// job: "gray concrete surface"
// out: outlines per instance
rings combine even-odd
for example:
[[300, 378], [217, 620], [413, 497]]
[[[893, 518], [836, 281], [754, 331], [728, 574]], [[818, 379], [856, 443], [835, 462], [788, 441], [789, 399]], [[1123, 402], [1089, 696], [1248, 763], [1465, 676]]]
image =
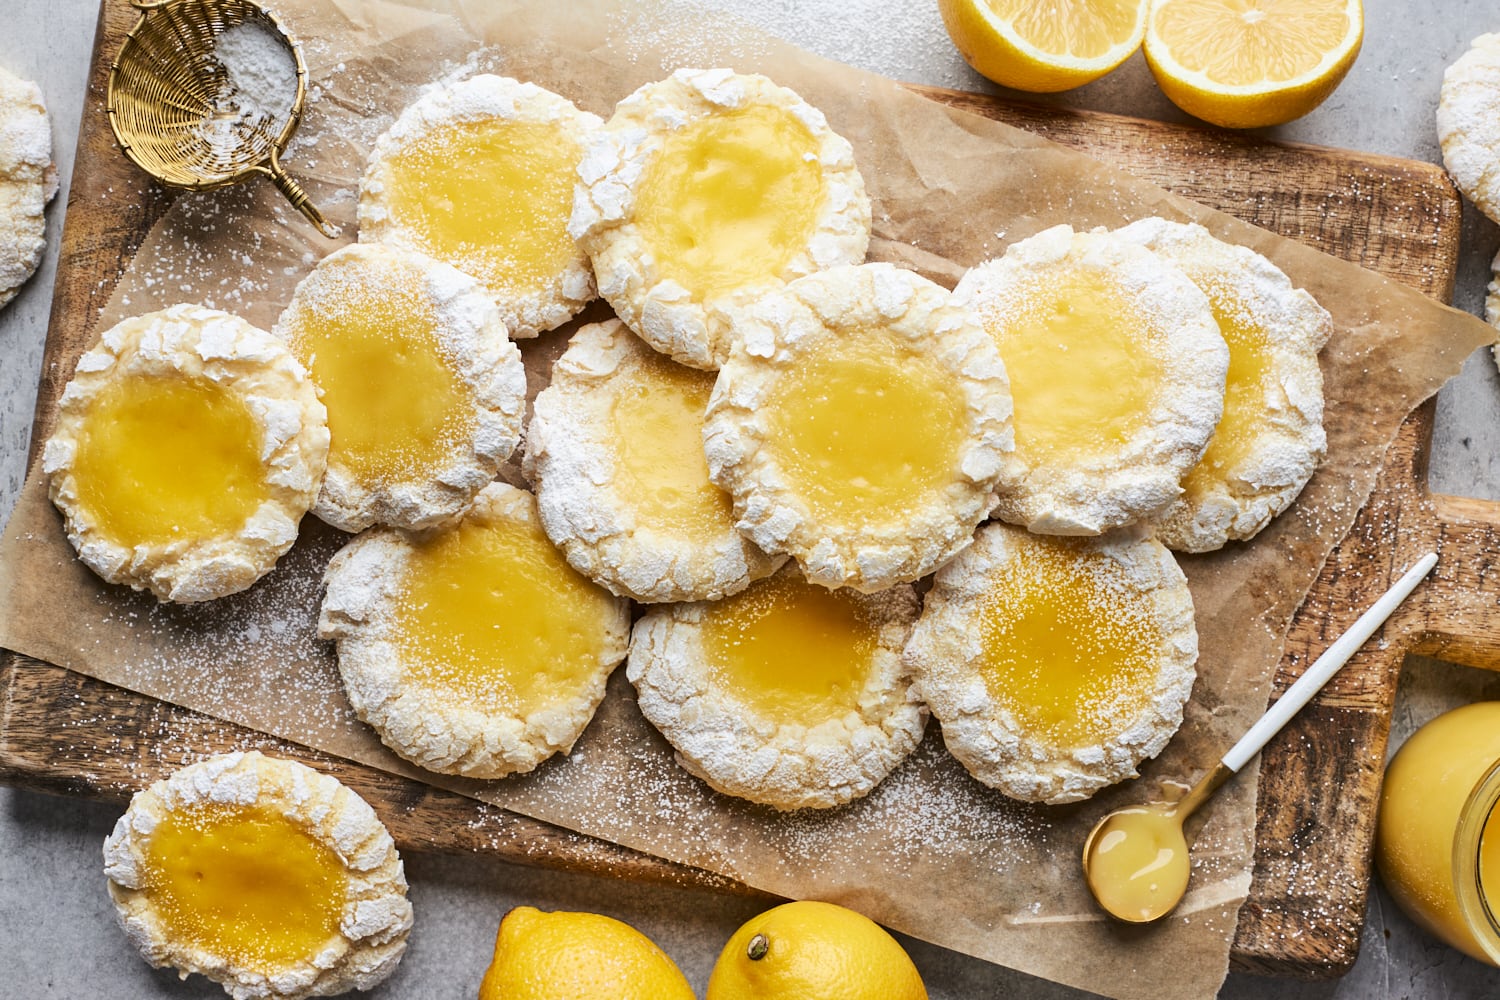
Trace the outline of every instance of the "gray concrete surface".
[[[99, 870], [101, 844], [120, 808], [0, 789], [0, 1000], [110, 996], [122, 999], [223, 996], [214, 984], [149, 968], [135, 956], [116, 927]], [[419, 923], [398, 975], [373, 995], [416, 1000], [473, 996], [500, 916], [511, 905], [597, 910], [626, 919], [654, 937], [681, 965], [700, 991], [723, 940], [758, 907], [736, 899], [531, 870], [485, 861], [413, 854], [406, 861]], [[1368, 0], [1365, 50], [1341, 89], [1317, 112], [1270, 135], [1437, 162], [1433, 116], [1442, 72], [1479, 32], [1500, 30], [1500, 9], [1493, 0]], [[51, 294], [52, 278], [98, 0], [4, 0], [0, 28], [0, 65], [40, 83], [51, 107], [64, 189], [49, 213], [49, 254], [40, 274], [0, 316], [0, 515], [8, 514], [20, 484]], [[909, 81], [992, 90], [965, 66], [947, 41], [932, 0], [712, 0], [770, 30], [828, 56]], [[1341, 982], [1299, 983], [1232, 975], [1221, 994], [1230, 999], [1277, 995], [1287, 1000], [1443, 997], [1476, 998], [1500, 995], [1500, 974], [1425, 937], [1378, 891], [1373, 895], [1360, 961]], [[1500, 499], [1500, 379], [1487, 356], [1476, 355], [1442, 395], [1432, 475], [1435, 490]], [[1076, 997], [1081, 995], [921, 943], [907, 942], [935, 998]], [[1500, 677], [1433, 661], [1410, 663], [1398, 699], [1396, 739], [1442, 708], [1474, 697], [1500, 697]], [[1168, 120], [1185, 120], [1157, 91], [1139, 55], [1112, 76], [1054, 100], [1063, 104]], [[1466, 215], [1456, 305], [1478, 314], [1500, 230], [1470, 210]]]

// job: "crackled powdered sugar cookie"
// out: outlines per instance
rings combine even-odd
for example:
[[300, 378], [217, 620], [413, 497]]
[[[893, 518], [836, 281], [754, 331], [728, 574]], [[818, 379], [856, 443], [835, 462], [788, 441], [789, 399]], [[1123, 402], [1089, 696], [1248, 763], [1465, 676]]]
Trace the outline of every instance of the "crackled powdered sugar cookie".
[[1250, 539], [1296, 498], [1327, 449], [1322, 423], [1323, 397], [1318, 354], [1331, 333], [1331, 316], [1305, 291], [1293, 288], [1287, 276], [1259, 253], [1218, 241], [1205, 228], [1151, 217], [1118, 230], [1118, 235], [1144, 246], [1174, 262], [1205, 293], [1230, 352], [1223, 413], [1202, 459], [1182, 478], [1183, 493], [1159, 516], [1155, 535], [1171, 549], [1198, 553], [1220, 548], [1229, 540]]
[[601, 293], [625, 322], [657, 350], [693, 367], [715, 369], [728, 357], [730, 335], [724, 309], [812, 271], [864, 260], [870, 228], [870, 204], [849, 143], [831, 131], [823, 114], [790, 91], [758, 75], [739, 75], [725, 69], [680, 69], [666, 80], [646, 85], [620, 103], [605, 129], [592, 139], [579, 171], [582, 182], [569, 228], [590, 255]]
[[927, 715], [913, 691], [901, 655], [921, 603], [908, 585], [867, 596], [847, 588], [831, 590], [807, 582], [793, 565], [719, 602], [672, 605], [650, 610], [634, 627], [626, 673], [637, 689], [641, 711], [674, 747], [683, 766], [719, 791], [785, 810], [832, 807], [866, 795], [919, 743]]
[[331, 525], [353, 533], [377, 523], [416, 529], [439, 523], [465, 509], [518, 444], [525, 406], [525, 376], [522, 361], [492, 300], [470, 276], [422, 254], [378, 244], [354, 244], [327, 256], [300, 284], [275, 329], [307, 367], [327, 409], [331, 442], [327, 473], [313, 512]]
[[1471, 48], [1445, 71], [1436, 115], [1437, 131], [1445, 166], [1460, 191], [1482, 212], [1493, 220], [1500, 221], [1500, 33], [1487, 33], [1474, 39]]
[[498, 482], [483, 489], [462, 519], [417, 537], [392, 529], [374, 529], [357, 537], [329, 562], [318, 635], [337, 640], [338, 666], [352, 706], [394, 752], [430, 770], [484, 779], [529, 771], [551, 754], [570, 751], [602, 700], [608, 675], [627, 653], [629, 603], [608, 593], [569, 567], [541, 530], [531, 494]]
[[735, 313], [736, 345], [716, 382], [705, 427], [705, 446], [711, 478], [732, 494], [738, 527], [764, 551], [791, 554], [816, 583], [873, 591], [923, 577], [966, 546], [990, 508], [1012, 440], [1006, 371], [992, 342], [971, 312], [955, 307], [949, 292], [909, 271], [885, 263], [842, 267], [802, 278]]
[[981, 530], [973, 546], [939, 571], [905, 654], [921, 693], [941, 725], [946, 747], [980, 781], [1020, 800], [1061, 804], [1086, 798], [1105, 786], [1136, 775], [1138, 764], [1159, 754], [1180, 725], [1195, 676], [1197, 640], [1190, 592], [1171, 552], [1154, 539], [1120, 532], [1097, 539], [1033, 535], [1019, 528], [992, 522]]
[[147, 962], [214, 979], [233, 997], [290, 1000], [372, 988], [391, 974], [402, 957], [413, 920], [402, 865], [390, 835], [366, 802], [335, 779], [294, 761], [267, 757], [254, 752], [220, 755], [184, 768], [135, 795], [104, 845], [105, 874], [121, 925]]
[[574, 568], [617, 594], [645, 602], [716, 600], [774, 571], [786, 558], [765, 555], [735, 529], [730, 497], [709, 480], [702, 439], [703, 418], [714, 382], [714, 374], [676, 364], [642, 343], [618, 319], [580, 329], [553, 368], [550, 385], [538, 395], [527, 434], [527, 460], [543, 527]]
[[391, 243], [430, 254], [477, 278], [496, 300], [513, 337], [526, 338], [564, 323], [596, 295], [588, 260], [567, 231], [578, 167], [587, 136], [600, 126], [600, 118], [533, 84], [488, 74], [430, 91], [405, 110], [375, 146], [361, 185], [358, 215], [361, 241]]
[[1094, 535], [1154, 515], [1178, 495], [1180, 478], [1199, 460], [1222, 413], [1228, 351], [1205, 295], [1174, 265], [1134, 243], [1103, 231], [1078, 234], [1063, 224], [1012, 245], [1003, 256], [968, 271], [953, 292], [956, 302], [977, 312], [1003, 357], [1014, 398], [1015, 450], [1006, 458], [1004, 476], [1016, 487], [1001, 494], [995, 515], [1043, 534]]
[[45, 245], [44, 207], [57, 191], [57, 176], [51, 157], [51, 130], [39, 89], [32, 83], [21, 80], [0, 67], [0, 308], [9, 302], [38, 267]]
[[296, 540], [299, 522], [317, 496], [329, 449], [325, 412], [302, 366], [280, 340], [233, 315], [193, 305], [180, 305], [116, 324], [82, 357], [60, 400], [56, 426], [42, 453], [52, 500], [63, 514], [67, 536], [83, 562], [107, 581], [149, 591], [163, 601], [190, 602], [210, 600], [243, 590], [267, 573]]

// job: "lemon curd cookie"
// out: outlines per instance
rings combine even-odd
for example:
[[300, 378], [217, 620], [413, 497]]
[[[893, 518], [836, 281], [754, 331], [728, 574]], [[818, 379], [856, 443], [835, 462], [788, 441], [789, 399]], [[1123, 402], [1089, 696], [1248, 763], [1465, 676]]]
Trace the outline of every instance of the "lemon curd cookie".
[[1015, 448], [1005, 460], [1004, 478], [1016, 486], [1000, 495], [996, 516], [1047, 534], [1094, 535], [1153, 515], [1178, 495], [1180, 478], [1198, 461], [1222, 413], [1229, 353], [1205, 296], [1177, 267], [1140, 246], [1103, 231], [1077, 233], [1063, 224], [1012, 245], [1003, 256], [968, 271], [954, 290], [955, 301], [975, 310], [1000, 350], [1014, 395]]
[[537, 85], [487, 74], [430, 91], [409, 107], [376, 143], [359, 191], [359, 240], [391, 243], [430, 254], [477, 278], [496, 300], [513, 337], [528, 338], [563, 324], [596, 295], [588, 260], [567, 231], [578, 167], [586, 137], [600, 126], [602, 120]]
[[621, 102], [604, 130], [593, 137], [579, 169], [581, 182], [569, 229], [590, 255], [602, 294], [619, 316], [654, 348], [687, 365], [714, 370], [727, 358], [730, 338], [725, 308], [813, 271], [864, 260], [870, 229], [870, 204], [849, 143], [831, 131], [823, 114], [793, 92], [757, 75], [740, 75], [726, 69], [680, 69], [667, 79], [644, 86]]
[[1500, 33], [1487, 33], [1475, 38], [1470, 48], [1444, 72], [1436, 116], [1437, 131], [1445, 167], [1462, 193], [1482, 212], [1493, 220], [1500, 221]]
[[335, 779], [294, 761], [267, 757], [254, 752], [220, 755], [184, 768], [136, 794], [104, 845], [105, 873], [120, 923], [131, 941], [153, 966], [173, 966], [184, 977], [195, 972], [221, 984], [232, 997], [292, 1000], [373, 987], [393, 972], [405, 949], [413, 918], [402, 865], [390, 835], [366, 802]]
[[816, 583], [872, 591], [923, 577], [966, 546], [991, 506], [1012, 438], [1006, 372], [992, 342], [971, 313], [954, 305], [948, 292], [917, 275], [885, 263], [834, 268], [796, 281], [735, 313], [736, 346], [714, 385], [704, 434], [710, 476], [732, 494], [738, 528], [764, 551], [791, 554]]
[[191, 602], [210, 600], [243, 590], [267, 573], [296, 540], [299, 522], [317, 495], [329, 448], [325, 411], [301, 365], [280, 340], [233, 315], [194, 305], [182, 305], [117, 323], [82, 358], [60, 399], [56, 426], [42, 453], [51, 499], [63, 514], [67, 536], [82, 561], [106, 581], [149, 591], [162, 601]]
[[1229, 539], [1250, 539], [1297, 497], [1326, 451], [1326, 438], [1322, 424], [1323, 397], [1318, 355], [1332, 331], [1331, 316], [1306, 291], [1294, 288], [1285, 274], [1259, 253], [1218, 241], [1205, 228], [1151, 217], [1117, 231], [1119, 235], [1170, 259], [1204, 292], [1230, 351], [1223, 414], [1201, 459], [1182, 479], [1183, 493], [1159, 516], [1155, 535], [1171, 549], [1200, 553], [1222, 547]]
[[939, 571], [905, 654], [921, 693], [941, 726], [947, 748], [978, 780], [1017, 799], [1055, 804], [1080, 800], [1113, 783], [1136, 775], [1138, 764], [1159, 754], [1179, 727], [1195, 675], [1197, 640], [1191, 595], [1171, 552], [1154, 539], [1121, 532], [1101, 538], [1042, 536], [996, 522], [980, 530], [974, 546]]
[[381, 245], [354, 243], [325, 258], [299, 285], [274, 330], [306, 365], [328, 411], [331, 440], [327, 474], [313, 512], [333, 526], [353, 533], [377, 523], [407, 528], [428, 527], [463, 511], [517, 446], [524, 414], [526, 389], [523, 363], [493, 302], [470, 276], [422, 254]]
[[767, 556], [735, 529], [730, 497], [709, 480], [701, 430], [715, 375], [676, 364], [639, 341], [618, 319], [580, 329], [553, 368], [551, 384], [538, 395], [527, 434], [527, 460], [543, 527], [575, 569], [621, 596], [645, 602], [719, 599], [774, 571], [786, 558]]
[[394, 752], [429, 770], [478, 778], [492, 778], [530, 770], [553, 753], [569, 751], [601, 701], [609, 673], [626, 654], [630, 607], [572, 570], [542, 532], [531, 494], [498, 482], [484, 489], [461, 520], [416, 537], [391, 529], [374, 529], [357, 537], [330, 560], [318, 635], [337, 641], [338, 666], [352, 706]]
[[833, 807], [866, 795], [918, 744], [927, 718], [899, 655], [921, 607], [913, 589], [903, 585], [869, 596], [847, 588], [831, 590], [807, 582], [793, 565], [719, 602], [676, 604], [652, 609], [634, 625], [627, 668], [643, 714], [675, 748], [681, 764], [716, 790], [784, 810]]
[[0, 67], [0, 308], [9, 302], [38, 267], [45, 247], [45, 206], [57, 190], [57, 176], [52, 162], [50, 125], [40, 91], [35, 84], [21, 80]]

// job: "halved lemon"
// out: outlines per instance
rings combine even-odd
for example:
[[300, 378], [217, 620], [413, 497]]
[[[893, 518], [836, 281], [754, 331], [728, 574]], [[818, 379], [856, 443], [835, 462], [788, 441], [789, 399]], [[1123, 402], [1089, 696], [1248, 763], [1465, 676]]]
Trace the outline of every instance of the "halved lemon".
[[1310, 112], [1332, 93], [1352, 65], [1360, 49], [1363, 30], [1362, 0], [1152, 0], [1145, 42], [1145, 57], [1163, 92], [1181, 109], [1218, 126], [1244, 128], [1281, 124]]
[[1129, 58], [1142, 43], [1149, 0], [1054, 0], [1045, 4], [1027, 0], [939, 0], [939, 8], [949, 35], [968, 63], [978, 72], [1001, 85], [1032, 92], [1054, 92], [1074, 88], [1102, 76]]

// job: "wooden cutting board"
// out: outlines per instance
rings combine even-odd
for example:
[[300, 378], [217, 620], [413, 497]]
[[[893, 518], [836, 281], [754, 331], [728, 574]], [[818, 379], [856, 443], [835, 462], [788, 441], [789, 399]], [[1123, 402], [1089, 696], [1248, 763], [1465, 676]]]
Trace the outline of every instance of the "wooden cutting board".
[[[1424, 484], [1433, 410], [1429, 403], [1404, 424], [1368, 505], [1330, 558], [1295, 618], [1275, 683], [1278, 694], [1415, 556], [1431, 547], [1442, 555], [1432, 579], [1265, 752], [1261, 775], [1253, 882], [1231, 953], [1235, 968], [1314, 978], [1341, 974], [1354, 962], [1365, 911], [1375, 810], [1397, 677], [1406, 652], [1419, 652], [1500, 670], [1500, 504], [1429, 495]], [[39, 661], [4, 652], [0, 667], [0, 781], [43, 791], [120, 799], [203, 753], [254, 746], [293, 756], [340, 777], [371, 801], [404, 849], [483, 852], [514, 861], [745, 892], [754, 891], [714, 875], [671, 864], [131, 693]], [[1460, 200], [1442, 172], [1432, 165], [1093, 113], [1024, 106], [980, 95], [913, 87], [935, 100], [1041, 133], [1188, 197], [1404, 282], [1445, 303], [1451, 296], [1459, 240]], [[115, 148], [102, 103], [111, 59], [136, 15], [124, 4], [103, 4], [67, 215], [46, 355], [39, 390], [32, 450], [48, 431], [73, 345], [87, 342], [123, 268], [176, 194], [153, 185]]]

